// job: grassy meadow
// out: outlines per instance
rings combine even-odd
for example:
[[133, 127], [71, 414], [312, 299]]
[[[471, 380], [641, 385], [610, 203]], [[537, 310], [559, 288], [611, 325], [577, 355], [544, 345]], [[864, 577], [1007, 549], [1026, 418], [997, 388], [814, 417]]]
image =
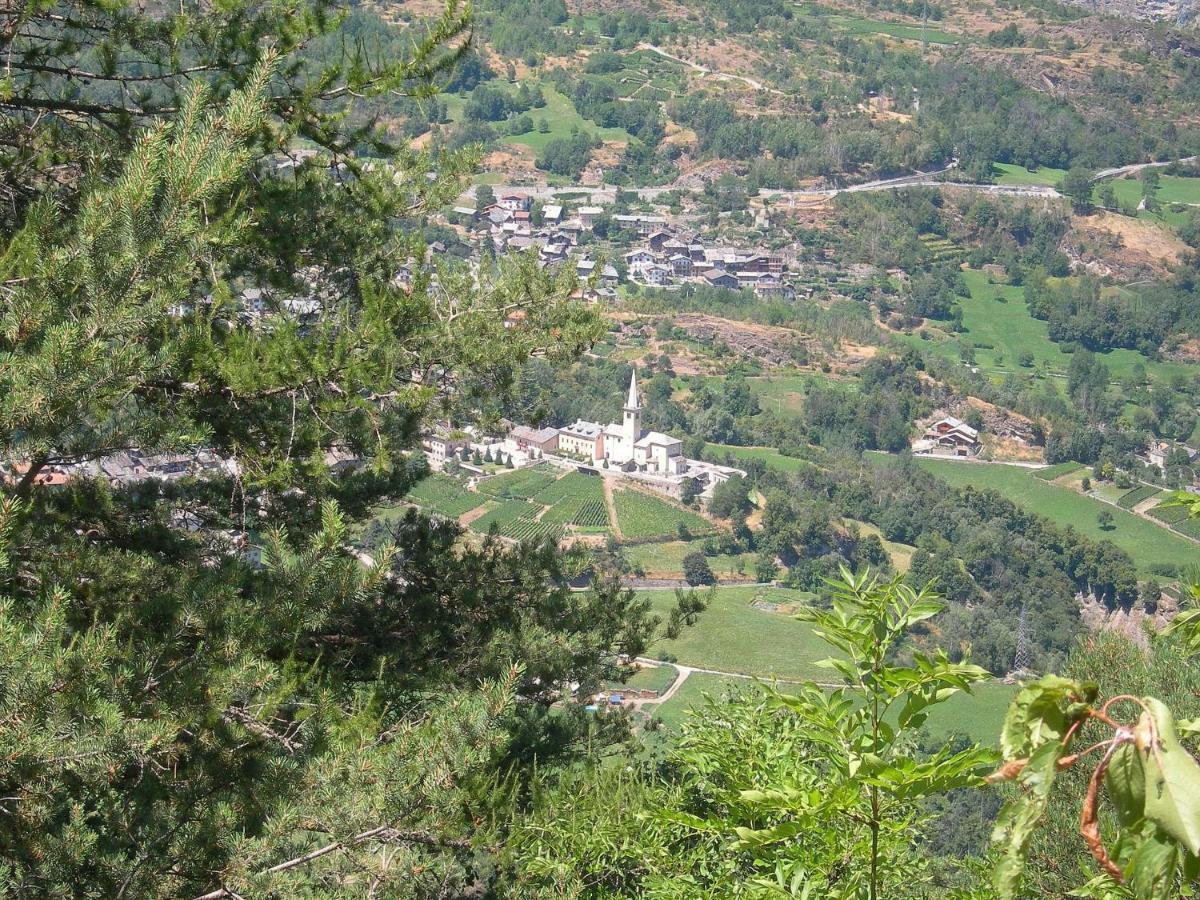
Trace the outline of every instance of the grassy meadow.
[[[1168, 530], [1125, 510], [1036, 477], [1033, 471], [1022, 467], [921, 458], [918, 464], [955, 486], [969, 485], [982, 489], [994, 489], [1010, 500], [1061, 525], [1069, 525], [1091, 538], [1110, 541], [1129, 553], [1142, 574], [1151, 574], [1150, 566], [1179, 565], [1200, 561], [1200, 547]], [[1114, 519], [1111, 530], [1102, 529], [1096, 519], [1101, 511], [1108, 511]]]

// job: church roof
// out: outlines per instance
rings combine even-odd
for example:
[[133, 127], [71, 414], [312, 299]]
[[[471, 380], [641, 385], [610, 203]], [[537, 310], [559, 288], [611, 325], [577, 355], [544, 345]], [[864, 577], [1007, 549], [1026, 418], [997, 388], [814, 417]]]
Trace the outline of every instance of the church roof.
[[670, 446], [682, 444], [682, 440], [656, 431], [651, 431], [644, 434], [634, 445], [643, 448], [651, 446]]
[[636, 376], [636, 369], [633, 368], [627, 400], [625, 406], [626, 409], [640, 409], [638, 400]]

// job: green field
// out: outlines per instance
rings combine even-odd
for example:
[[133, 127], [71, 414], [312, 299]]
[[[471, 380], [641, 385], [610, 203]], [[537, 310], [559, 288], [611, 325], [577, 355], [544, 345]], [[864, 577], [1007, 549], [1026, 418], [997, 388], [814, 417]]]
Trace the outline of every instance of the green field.
[[644, 666], [640, 668], [624, 683], [610, 682], [606, 687], [610, 689], [619, 688], [642, 690], [654, 690], [660, 694], [667, 690], [674, 682], [678, 676], [678, 671], [674, 666], [668, 664], [656, 666]]
[[[988, 488], [996, 490], [1009, 500], [1060, 525], [1069, 525], [1091, 538], [1110, 541], [1130, 554], [1140, 571], [1150, 575], [1150, 566], [1167, 565], [1181, 566], [1191, 562], [1200, 562], [1200, 547], [1136, 515], [1063, 487], [1035, 478], [1030, 470], [1021, 467], [930, 459], [920, 459], [918, 464], [955, 486], [969, 485], [982, 489]], [[1113, 517], [1114, 527], [1108, 531], [1100, 528], [1096, 518], [1101, 511], [1108, 511]]]
[[[795, 590], [746, 586], [716, 587], [711, 605], [701, 614], [693, 627], [685, 628], [676, 640], [659, 640], [647, 655], [654, 657], [667, 653], [684, 665], [769, 678], [816, 679], [829, 678], [828, 671], [817, 667], [814, 663], [831, 655], [829, 647], [812, 633], [812, 627], [783, 613], [764, 610], [750, 605], [756, 600], [801, 606], [811, 600], [811, 595]], [[639, 597], [648, 597], [659, 614], [665, 615], [675, 603], [675, 593], [669, 590], [641, 591]]]
[[832, 15], [827, 18], [834, 25], [854, 35], [880, 34], [906, 40], [917, 41], [925, 40], [930, 43], [945, 44], [954, 44], [967, 42], [966, 36], [953, 34], [929, 26], [923, 27], [918, 24], [910, 24], [840, 15]]
[[1131, 509], [1140, 503], [1159, 493], [1159, 489], [1152, 486], [1142, 485], [1126, 492], [1118, 500], [1118, 505], [1125, 509]]
[[1083, 464], [1073, 461], [1069, 461], [1049, 466], [1036, 470], [1034, 474], [1037, 478], [1048, 481], [1054, 480], [1060, 477], [1080, 470], [1084, 468]]
[[614, 493], [614, 505], [621, 533], [628, 541], [652, 540], [672, 537], [678, 534], [680, 525], [684, 525], [694, 535], [710, 534], [714, 529], [712, 524], [697, 514], [666, 501], [637, 491], [617, 489]]
[[[971, 297], [962, 301], [964, 332], [955, 339], [927, 342], [914, 335], [905, 336], [906, 341], [953, 359], [958, 359], [960, 343], [974, 345], [975, 364], [983, 371], [998, 378], [1010, 372], [1030, 373], [1036, 370], [1054, 377], [1065, 375], [1072, 356], [1049, 338], [1046, 322], [1034, 318], [1029, 313], [1022, 287], [990, 283], [986, 274], [975, 269], [963, 272]], [[1177, 375], [1189, 378], [1196, 368], [1181, 362], [1152, 360], [1134, 350], [1118, 349], [1096, 354], [1106, 364], [1113, 379], [1120, 380], [1131, 375], [1135, 365], [1140, 363], [1153, 379], [1168, 379]], [[1033, 357], [1033, 367], [1026, 368], [1019, 366], [1019, 357], [1027, 352]]]
[[457, 518], [465, 513], [482, 505], [487, 498], [468, 491], [455, 480], [440, 474], [433, 474], [419, 483], [410, 490], [407, 498], [429, 512], [436, 513], [449, 518]]
[[[702, 550], [704, 540], [674, 541], [633, 545], [626, 548], [625, 552], [631, 564], [642, 569], [649, 575], [682, 577], [682, 558], [690, 553]], [[708, 558], [709, 565], [718, 578], [730, 577], [736, 574], [739, 563], [746, 576], [753, 578], [756, 554], [752, 553], [734, 554], [721, 554]]]
[[[546, 102], [545, 107], [529, 109], [526, 114], [535, 122], [535, 130], [525, 134], [504, 136], [502, 142], [528, 147], [536, 154], [552, 139], [571, 136], [572, 129], [594, 133], [604, 140], [628, 142], [631, 136], [625, 129], [600, 127], [580, 115], [569, 98], [559, 92], [549, 82], [535, 82], [541, 85]], [[462, 121], [466, 98], [453, 94], [439, 94], [438, 99], [446, 103], [448, 117], [453, 123]], [[550, 131], [543, 133], [536, 130], [536, 123], [546, 119]], [[496, 127], [503, 127], [504, 123], [489, 123]]]
[[994, 163], [995, 183], [1002, 185], [1041, 186], [1056, 186], [1066, 174], [1066, 170], [1046, 167], [1039, 167], [1036, 171], [1031, 171], [1020, 165], [1001, 163]]
[[548, 83], [541, 83], [547, 103], [545, 107], [532, 109], [527, 113], [536, 123], [545, 118], [550, 130], [546, 133], [534, 131], [525, 134], [503, 137], [503, 142], [527, 147], [538, 154], [551, 139], [571, 137], [572, 129], [597, 134], [602, 140], [625, 142], [630, 141], [630, 135], [625, 129], [600, 127], [580, 115], [569, 98], [558, 92]]
[[[751, 392], [757, 397], [762, 408], [777, 412], [799, 412], [803, 409], [804, 399], [813, 384], [829, 384], [833, 379], [818, 373], [800, 373], [796, 374], [777, 374], [766, 376], [754, 376], [747, 379]], [[855, 390], [857, 386], [855, 382], [840, 382], [839, 386]]]
[[[986, 746], [997, 743], [1006, 712], [1016, 691], [1016, 686], [999, 683], [984, 683], [974, 687], [972, 694], [958, 693], [943, 704], [933, 708], [925, 725], [926, 730], [935, 738], [962, 733]], [[660, 706], [650, 708], [653, 716], [661, 720], [668, 730], [675, 730], [686, 720], [690, 710], [702, 706], [707, 695], [717, 701], [745, 695], [756, 696], [762, 689], [750, 679], [696, 673], [689, 676], [670, 700]], [[778, 688], [783, 694], [795, 689], [791, 685], [781, 684]]]

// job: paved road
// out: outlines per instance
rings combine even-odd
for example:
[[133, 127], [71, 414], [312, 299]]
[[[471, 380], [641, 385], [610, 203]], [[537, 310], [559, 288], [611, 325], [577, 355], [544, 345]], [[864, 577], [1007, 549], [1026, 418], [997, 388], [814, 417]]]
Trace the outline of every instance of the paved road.
[[[936, 177], [957, 168], [958, 160], [953, 158], [944, 166], [934, 170], [843, 187], [818, 190], [760, 189], [758, 196], [776, 201], [815, 202], [830, 199], [841, 194], [903, 189], [913, 187], [945, 187], [990, 194], [995, 196], [1057, 198], [1062, 196], [1055, 187], [1036, 185], [1011, 185], [983, 184], [940, 180]], [[615, 203], [617, 186], [586, 187], [580, 186], [559, 187], [519, 185], [495, 185], [494, 190], [498, 193], [519, 192], [541, 200], [552, 200], [559, 195], [589, 196], [597, 203]], [[1093, 176], [1093, 180], [1130, 174], [1152, 167], [1163, 167], [1176, 163], [1193, 163], [1200, 157], [1193, 156], [1178, 160], [1140, 163], [1100, 170]], [[653, 201], [661, 195], [678, 188], [673, 186], [626, 189], [635, 191], [639, 199]], [[473, 185], [466, 193], [474, 199], [476, 189]]]

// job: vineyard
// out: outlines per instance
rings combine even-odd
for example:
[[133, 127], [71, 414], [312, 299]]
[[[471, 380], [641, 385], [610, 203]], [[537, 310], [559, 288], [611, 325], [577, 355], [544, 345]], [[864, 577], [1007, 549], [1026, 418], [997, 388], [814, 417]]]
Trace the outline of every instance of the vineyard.
[[1164, 508], [1160, 505], [1147, 511], [1150, 516], [1167, 525], [1172, 529], [1191, 538], [1200, 539], [1200, 521], [1189, 518], [1188, 509], [1182, 506]]
[[453, 479], [439, 474], [433, 474], [416, 485], [408, 494], [408, 499], [430, 512], [449, 518], [456, 518], [484, 503], [486, 498], [469, 491]]
[[478, 485], [478, 489], [481, 493], [498, 498], [511, 498], [528, 500], [555, 483], [555, 471], [546, 465], [539, 465], [531, 468], [516, 470], [481, 480]]
[[712, 524], [697, 514], [646, 494], [629, 490], [617, 490], [614, 497], [617, 516], [622, 534], [630, 540], [649, 540], [673, 538], [679, 535], [681, 525], [694, 536], [710, 533], [714, 530]]
[[497, 533], [514, 540], [522, 540], [552, 536], [557, 537], [562, 529], [554, 523], [540, 521], [536, 518], [542, 511], [542, 507], [523, 500], [514, 499], [501, 502], [478, 519], [471, 523], [471, 529], [480, 533], [488, 533], [494, 524]]
[[611, 526], [604, 501], [602, 483], [599, 477], [570, 473], [547, 487], [533, 498], [535, 502], [551, 506], [542, 518], [543, 522], [572, 526], [582, 531], [605, 531]]
[[1142, 485], [1131, 490], [1124, 494], [1117, 500], [1117, 504], [1122, 508], [1127, 509], [1131, 509], [1143, 501], [1159, 493], [1159, 489], [1152, 486]]

